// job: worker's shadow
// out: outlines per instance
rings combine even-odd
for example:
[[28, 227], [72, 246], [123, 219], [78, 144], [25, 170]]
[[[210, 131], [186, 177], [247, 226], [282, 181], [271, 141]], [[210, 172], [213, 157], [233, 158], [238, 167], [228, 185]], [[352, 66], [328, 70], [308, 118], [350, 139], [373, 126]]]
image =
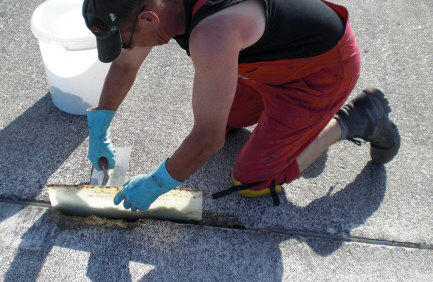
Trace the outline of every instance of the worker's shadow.
[[[53, 210], [47, 210], [22, 236], [18, 250], [4, 277], [4, 281], [37, 281], [43, 279], [50, 281], [64, 280], [117, 281], [262, 281], [282, 281], [283, 273], [283, 261], [279, 245], [282, 241], [293, 240], [287, 236], [281, 236], [259, 232], [253, 233], [241, 230], [221, 229], [190, 225], [177, 225], [156, 221], [152, 221], [128, 226], [116, 225], [103, 219], [92, 227], [73, 223], [74, 219], [65, 217], [55, 218], [57, 216]], [[261, 269], [266, 269], [266, 273], [261, 273]]]
[[[192, 277], [184, 277], [186, 268], [191, 270], [197, 280], [209, 280], [215, 274], [204, 271], [194, 272], [194, 269], [203, 269], [203, 263], [218, 264], [218, 269], [227, 269], [218, 274], [220, 279], [231, 280], [230, 269], [242, 269], [241, 278], [237, 281], [260, 281], [260, 272], [258, 266], [268, 270], [267, 274], [270, 281], [281, 281], [283, 276], [283, 261], [281, 243], [297, 239], [290, 235], [257, 232], [252, 236], [251, 232], [235, 231], [224, 229], [214, 233], [214, 238], [210, 239], [202, 234], [210, 235], [198, 226], [162, 227], [155, 223], [157, 232], [149, 232], [146, 226], [137, 226], [123, 230], [98, 227], [70, 228], [66, 230], [53, 219], [53, 212], [48, 210], [25, 232], [15, 257], [4, 277], [6, 281], [13, 281], [20, 277], [26, 277], [26, 280], [35, 281], [40, 275], [53, 247], [59, 247], [52, 255], [58, 255], [62, 248], [79, 251], [65, 252], [69, 255], [73, 254], [73, 261], [86, 267], [86, 277], [93, 281], [105, 281], [109, 279], [120, 281], [164, 281], [163, 277], [179, 277], [179, 281], [192, 281]], [[277, 219], [271, 223], [276, 227], [313, 233], [349, 235], [353, 229], [363, 224], [379, 207], [384, 197], [386, 185], [386, 175], [384, 166], [379, 166], [369, 162], [354, 181], [344, 187], [331, 187], [328, 194], [313, 201], [305, 207], [299, 207], [283, 199], [281, 206], [276, 209], [269, 206], [271, 201], [241, 198], [238, 204], [250, 208], [255, 205], [254, 213], [261, 216], [256, 220], [265, 222], [267, 217]], [[301, 239], [319, 256], [329, 256], [341, 247], [343, 240]], [[212, 166], [227, 162], [227, 155], [234, 159], [234, 154], [240, 147], [243, 141], [213, 158], [206, 170], [212, 169]], [[313, 166], [313, 172], [306, 173], [310, 178], [319, 173], [327, 159], [323, 159]], [[131, 264], [136, 263], [136, 268], [150, 268], [144, 274], [131, 273]], [[207, 258], [194, 256], [183, 259], [185, 254], [205, 253]], [[198, 181], [209, 178], [199, 175], [191, 181]], [[246, 132], [241, 132], [242, 141], [250, 135]], [[266, 254], [262, 253], [264, 249], [253, 244], [265, 244]], [[237, 194], [232, 197], [227, 197], [225, 201], [236, 200]], [[244, 260], [239, 258], [249, 257], [247, 269]], [[238, 241], [243, 243], [233, 245], [233, 241]], [[5, 219], [0, 215], [0, 221]]]
[[[65, 265], [79, 269], [74, 279], [85, 276], [92, 281], [165, 281], [177, 277], [177, 281], [212, 281], [217, 267], [217, 276], [219, 280], [254, 281], [263, 281], [263, 271], [267, 281], [282, 281], [284, 271], [292, 271], [285, 261], [297, 259], [303, 252], [293, 252], [290, 247], [293, 243], [294, 249], [310, 248], [321, 257], [330, 256], [341, 247], [344, 241], [333, 239], [309, 239], [290, 235], [290, 230], [285, 234], [236, 230], [223, 228], [214, 230], [207, 227], [184, 225], [174, 225], [156, 221], [134, 225], [125, 228], [105, 227], [103, 221], [92, 226], [75, 226], [71, 218], [53, 219], [53, 211], [48, 210], [24, 234], [18, 251], [5, 276], [5, 281], [13, 281], [18, 277], [25, 276], [28, 281], [35, 281], [41, 275], [41, 271], [53, 271], [58, 271], [51, 261], [58, 261], [63, 252]], [[356, 179], [337, 192], [330, 190], [328, 194], [313, 201], [303, 208], [286, 202], [277, 210], [269, 207], [269, 202], [263, 200], [256, 209], [259, 213], [266, 204], [269, 212], [264, 215], [260, 214], [258, 220], [278, 213], [282, 220], [278, 223], [282, 226], [290, 214], [293, 220], [306, 228], [298, 231], [324, 234], [332, 232], [339, 234], [343, 232], [348, 236], [353, 229], [363, 224], [379, 207], [384, 196], [386, 183], [384, 167], [369, 162]], [[44, 264], [49, 258], [49, 268], [44, 270]], [[67, 271], [56, 275], [69, 275]], [[51, 250], [56, 246], [56, 252]]]
[[[298, 215], [293, 219], [301, 225], [308, 224], [308, 228], [313, 233], [327, 234], [332, 236], [336, 235], [344, 238], [350, 236], [353, 229], [363, 225], [379, 208], [385, 196], [386, 188], [386, 171], [384, 166], [369, 162], [355, 179], [343, 188], [335, 187], [330, 187], [327, 195], [313, 201], [304, 207], [298, 207], [288, 202], [289, 209], [289, 213]], [[337, 251], [344, 242], [341, 240], [306, 239], [306, 243], [318, 254], [322, 256], [328, 256]]]
[[[284, 230], [288, 232], [295, 231], [307, 232], [313, 236], [317, 234], [335, 238], [349, 237], [353, 229], [363, 225], [379, 208], [384, 198], [386, 190], [386, 171], [384, 165], [379, 165], [369, 162], [351, 183], [335, 183], [325, 196], [315, 199], [306, 206], [298, 206], [287, 200], [285, 193], [290, 193], [290, 184], [284, 189], [284, 193], [280, 197], [281, 203], [280, 207], [272, 207], [271, 197], [255, 198], [244, 198], [235, 193], [227, 197], [215, 200], [220, 202], [207, 204], [213, 205], [212, 210], [225, 209], [228, 213], [237, 215], [240, 224], [245, 225], [249, 228]], [[217, 178], [221, 177], [227, 180], [221, 187], [210, 186], [211, 190], [204, 200], [209, 202], [210, 194], [231, 186], [231, 181], [227, 175], [230, 171], [237, 153], [250, 135], [249, 131], [245, 130], [240, 131], [227, 135], [226, 146], [215, 156], [210, 160], [203, 170], [204, 177], [198, 176], [193, 185], [200, 184], [200, 179], [209, 178], [209, 173], [218, 174]], [[306, 239], [307, 244], [318, 254], [322, 256], [329, 256], [342, 246], [343, 240]], [[302, 172], [301, 178], [312, 179], [319, 176], [324, 170], [327, 162], [327, 151], [308, 168]], [[224, 167], [225, 176], [212, 167]], [[228, 204], [229, 209], [225, 208]]]

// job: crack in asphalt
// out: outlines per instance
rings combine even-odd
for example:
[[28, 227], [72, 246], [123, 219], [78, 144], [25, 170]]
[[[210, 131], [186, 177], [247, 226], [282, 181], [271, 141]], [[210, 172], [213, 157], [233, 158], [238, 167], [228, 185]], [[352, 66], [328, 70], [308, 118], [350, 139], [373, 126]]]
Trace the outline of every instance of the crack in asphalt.
[[[433, 245], [425, 243], [416, 243], [390, 240], [376, 239], [358, 237], [335, 235], [305, 231], [277, 229], [269, 228], [271, 229], [247, 228], [233, 220], [233, 216], [227, 215], [215, 215], [207, 213], [204, 213], [204, 220], [197, 222], [182, 222], [172, 221], [181, 224], [187, 224], [199, 226], [204, 226], [218, 228], [238, 229], [240, 230], [260, 232], [270, 233], [294, 237], [299, 237], [309, 239], [318, 239], [339, 241], [359, 243], [366, 244], [408, 248], [433, 250]], [[0, 203], [7, 203], [30, 206], [35, 206], [50, 209], [51, 205], [49, 201], [36, 200], [32, 199], [24, 199], [14, 196], [0, 196]]]

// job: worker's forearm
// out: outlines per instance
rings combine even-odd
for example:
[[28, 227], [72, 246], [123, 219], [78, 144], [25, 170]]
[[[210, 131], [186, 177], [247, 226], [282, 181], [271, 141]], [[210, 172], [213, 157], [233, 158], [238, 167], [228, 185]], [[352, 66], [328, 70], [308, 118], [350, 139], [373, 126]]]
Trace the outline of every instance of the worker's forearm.
[[138, 69], [129, 69], [122, 67], [114, 62], [113, 62], [105, 80], [98, 107], [100, 109], [113, 110], [117, 110], [120, 105], [128, 93], [133, 84], [135, 80]]
[[213, 155], [223, 146], [224, 142], [204, 142], [205, 138], [201, 138], [193, 134], [190, 134], [167, 162], [166, 165], [167, 170], [173, 178], [179, 181], [184, 181], [192, 175], [202, 167], [210, 158]]

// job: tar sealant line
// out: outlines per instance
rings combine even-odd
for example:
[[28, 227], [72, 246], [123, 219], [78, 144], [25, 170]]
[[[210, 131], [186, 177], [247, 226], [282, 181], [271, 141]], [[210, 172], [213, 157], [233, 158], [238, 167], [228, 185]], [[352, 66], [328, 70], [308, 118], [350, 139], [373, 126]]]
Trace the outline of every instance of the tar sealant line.
[[[292, 230], [274, 229], [263, 229], [227, 226], [214, 226], [210, 224], [196, 223], [187, 222], [191, 225], [205, 226], [219, 228], [237, 229], [241, 230], [271, 233], [295, 237], [299, 237], [311, 239], [324, 239], [329, 240], [350, 242], [368, 244], [387, 246], [398, 247], [433, 250], [433, 245], [418, 243], [405, 242], [388, 240], [372, 239], [367, 238], [336, 235]], [[43, 207], [46, 208], [51, 208], [51, 204], [47, 201], [43, 201], [23, 199], [15, 196], [0, 196], [0, 202], [23, 205]], [[183, 222], [176, 222], [181, 224]]]
[[276, 229], [263, 229], [247, 228], [244, 230], [251, 230], [284, 235], [296, 237], [300, 237], [312, 239], [325, 239], [329, 240], [350, 242], [370, 244], [386, 246], [403, 247], [409, 248], [424, 249], [433, 250], [433, 245], [418, 243], [405, 242], [388, 240], [373, 239], [360, 237], [356, 237], [337, 235], [324, 234], [320, 233], [309, 232], [299, 231], [295, 231]]
[[0, 202], [7, 203], [23, 205], [38, 206], [40, 207], [51, 208], [51, 206], [50, 202], [46, 201], [40, 201], [32, 199], [31, 200], [27, 199], [23, 199], [15, 196], [10, 196], [4, 197], [6, 196], [0, 196]]

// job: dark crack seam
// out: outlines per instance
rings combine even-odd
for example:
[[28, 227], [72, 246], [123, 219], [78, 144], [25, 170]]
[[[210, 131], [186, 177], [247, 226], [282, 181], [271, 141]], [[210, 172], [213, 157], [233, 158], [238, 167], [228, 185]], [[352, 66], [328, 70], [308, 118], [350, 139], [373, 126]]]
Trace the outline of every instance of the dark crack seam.
[[[333, 235], [319, 233], [299, 231], [295, 231], [278, 229], [265, 229], [247, 228], [243, 228], [227, 226], [213, 226], [208, 224], [198, 223], [193, 223], [189, 222], [186, 224], [191, 224], [195, 225], [221, 228], [236, 229], [251, 231], [270, 233], [278, 234], [283, 235], [294, 237], [300, 237], [312, 239], [325, 239], [329, 240], [349, 242], [369, 244], [387, 246], [402, 247], [418, 249], [422, 249], [433, 250], [433, 245], [424, 244], [407, 242], [393, 241], [386, 240], [372, 239], [357, 237]], [[51, 208], [50, 202], [45, 201], [39, 201], [33, 200], [21, 199], [17, 197], [8, 197], [0, 196], [0, 202], [7, 203], [23, 205], [43, 207], [46, 208]]]

